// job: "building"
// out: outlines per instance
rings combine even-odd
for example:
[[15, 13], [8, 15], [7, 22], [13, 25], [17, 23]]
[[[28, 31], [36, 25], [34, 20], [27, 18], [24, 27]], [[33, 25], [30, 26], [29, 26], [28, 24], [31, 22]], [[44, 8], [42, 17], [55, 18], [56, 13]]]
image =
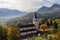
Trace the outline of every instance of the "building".
[[21, 33], [20, 39], [29, 38], [30, 37], [37, 36], [38, 32], [37, 33], [39, 25], [37, 15], [38, 14], [34, 13], [35, 15], [33, 18], [33, 24], [27, 24], [23, 25], [25, 24], [21, 25], [18, 25], [18, 26], [20, 29], [20, 35]]
[[25, 24], [27, 25], [21, 25], [20, 28], [20, 36], [21, 34], [20, 38], [23, 38], [21, 39], [26, 38], [32, 37], [37, 35], [37, 33], [36, 28], [34, 24], [27, 24], [29, 25]]
[[37, 13], [36, 12], [34, 13], [35, 15], [33, 18], [33, 23], [38, 31], [39, 26], [38, 17], [37, 18]]

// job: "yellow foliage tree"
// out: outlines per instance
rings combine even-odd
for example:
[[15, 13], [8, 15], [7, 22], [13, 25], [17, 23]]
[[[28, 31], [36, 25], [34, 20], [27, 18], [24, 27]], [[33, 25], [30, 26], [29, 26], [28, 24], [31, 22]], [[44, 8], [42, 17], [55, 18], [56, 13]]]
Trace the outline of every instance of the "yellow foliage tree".
[[12, 28], [12, 26], [8, 28], [8, 32], [7, 36], [8, 34], [8, 39], [11, 40], [17, 40], [19, 38], [20, 34], [19, 33], [19, 29], [17, 27], [13, 26]]
[[40, 24], [40, 29], [44, 31], [48, 31], [44, 29], [48, 29], [48, 26], [46, 24], [42, 24], [41, 26]]
[[8, 31], [8, 27], [4, 27], [3, 29], [4, 35], [8, 36], [7, 35]]
[[0, 40], [7, 40], [7, 36], [8, 28], [4, 27], [4, 25], [0, 25]]
[[56, 33], [52, 35], [52, 39], [55, 40], [59, 40], [59, 36], [58, 33]]

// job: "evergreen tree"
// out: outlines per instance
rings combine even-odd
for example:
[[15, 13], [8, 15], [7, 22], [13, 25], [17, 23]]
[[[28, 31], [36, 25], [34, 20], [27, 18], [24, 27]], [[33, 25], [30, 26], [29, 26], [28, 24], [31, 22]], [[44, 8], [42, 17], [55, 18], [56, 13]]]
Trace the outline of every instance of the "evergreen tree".
[[47, 26], [49, 26], [49, 22], [48, 21], [46, 22]]
[[50, 21], [50, 25], [53, 25], [52, 20], [51, 18]]
[[44, 22], [46, 23], [47, 19], [48, 18], [44, 18]]
[[55, 20], [54, 24], [54, 28], [58, 29], [58, 25]]
[[0, 24], [0, 40], [2, 40], [3, 32], [2, 26]]
[[[0, 25], [0, 40], [8, 40], [6, 35], [4, 31], [5, 31], [2, 25]], [[5, 34], [5, 35], [4, 36], [4, 34]]]
[[42, 24], [44, 24], [44, 18], [42, 21]]
[[51, 36], [50, 36], [49, 40], [53, 40]]

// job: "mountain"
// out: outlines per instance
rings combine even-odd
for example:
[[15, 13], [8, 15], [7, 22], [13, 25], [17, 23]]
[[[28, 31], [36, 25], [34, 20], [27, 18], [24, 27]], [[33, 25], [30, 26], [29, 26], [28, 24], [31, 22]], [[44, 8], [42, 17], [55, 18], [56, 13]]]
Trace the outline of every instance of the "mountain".
[[[12, 19], [7, 22], [7, 24], [12, 24], [13, 21], [13, 23], [16, 22], [21, 22], [23, 24], [32, 23], [33, 21], [33, 17], [35, 16], [35, 12], [30, 12], [32, 13], [27, 13], [26, 15], [19, 17]], [[43, 17], [44, 16], [38, 13], [37, 14], [38, 19], [39, 18]]]
[[4, 8], [0, 8], [0, 17], [6, 17], [17, 16], [21, 15], [23, 12], [17, 10], [13, 10]]
[[19, 17], [25, 14], [25, 13], [18, 10], [13, 10], [4, 8], [0, 8], [0, 22], [5, 21], [11, 18]]
[[[38, 18], [42, 18], [49, 17], [56, 17], [60, 16], [60, 5], [58, 4], [53, 4], [55, 5], [51, 5], [53, 6], [49, 8], [44, 6], [36, 11], [37, 15]], [[25, 15], [26, 16], [21, 17], [23, 21], [25, 19], [26, 20], [27, 19], [31, 20], [30, 19], [32, 20], [33, 16], [34, 18], [34, 13], [36, 12], [32, 12]], [[39, 13], [38, 14], [38, 12], [39, 12]], [[29, 21], [28, 20], [28, 22], [29, 22]], [[31, 22], [32, 22], [33, 21], [31, 21]]]
[[[59, 17], [60, 15], [60, 5], [56, 4], [53, 5], [53, 6], [49, 8], [44, 6], [36, 11], [38, 19], [39, 18], [43, 18], [48, 17], [46, 18], [50, 17], [48, 18], [53, 17]], [[15, 22], [16, 23], [18, 21], [22, 23], [32, 23], [32, 18], [34, 17], [34, 13], [36, 12], [29, 12], [31, 13], [27, 13], [26, 15], [19, 17], [13, 19], [7, 22], [8, 23], [14, 23]]]
[[43, 14], [44, 15], [50, 17], [60, 17], [60, 5], [56, 4], [55, 4], [47, 10], [48, 11]]
[[[35, 12], [30, 12], [32, 13], [29, 13], [22, 17], [24, 18], [22, 19], [27, 19], [25, 18], [29, 19], [34, 17], [35, 16]], [[38, 13], [36, 13], [36, 14], [38, 18], [44, 17], [40, 14]]]
[[60, 5], [58, 4], [53, 4], [51, 8], [50, 9], [56, 8], [60, 8]]
[[42, 7], [36, 11], [36, 12], [41, 14], [45, 12], [50, 8], [48, 7], [44, 6]]

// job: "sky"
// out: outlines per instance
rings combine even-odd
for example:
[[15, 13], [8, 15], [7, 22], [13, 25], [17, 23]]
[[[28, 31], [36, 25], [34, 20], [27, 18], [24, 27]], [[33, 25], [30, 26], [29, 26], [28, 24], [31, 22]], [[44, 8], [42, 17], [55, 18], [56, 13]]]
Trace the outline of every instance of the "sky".
[[16, 9], [20, 11], [32, 12], [37, 10], [43, 6], [51, 7], [54, 3], [55, 5], [55, 3], [60, 4], [60, 0], [0, 0], [0, 8], [5, 8], [12, 9]]

